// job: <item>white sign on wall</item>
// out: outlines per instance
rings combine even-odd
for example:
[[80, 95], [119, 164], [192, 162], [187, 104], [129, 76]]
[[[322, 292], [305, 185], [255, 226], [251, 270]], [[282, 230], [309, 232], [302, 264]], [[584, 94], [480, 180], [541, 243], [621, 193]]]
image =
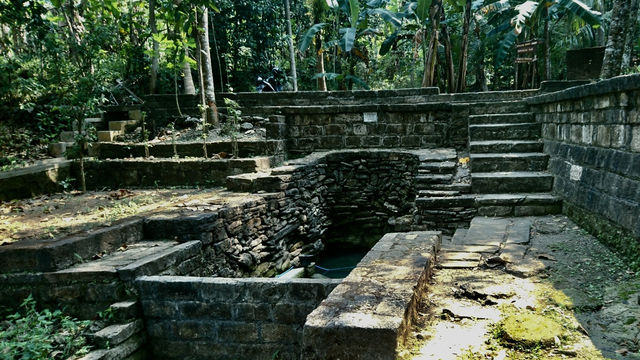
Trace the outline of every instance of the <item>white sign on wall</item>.
[[374, 123], [378, 122], [378, 116], [376, 112], [367, 112], [363, 113], [364, 122], [367, 123]]
[[572, 165], [570, 171], [570, 180], [575, 181], [579, 181], [581, 180], [583, 171], [583, 167], [576, 165]]

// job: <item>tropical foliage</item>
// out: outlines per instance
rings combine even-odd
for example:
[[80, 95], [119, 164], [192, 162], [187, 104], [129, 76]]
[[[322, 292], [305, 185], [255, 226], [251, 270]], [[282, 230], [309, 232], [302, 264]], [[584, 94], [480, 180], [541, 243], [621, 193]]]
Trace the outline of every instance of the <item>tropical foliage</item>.
[[[62, 130], [69, 130], [73, 119], [63, 109], [80, 106], [96, 99], [101, 103], [130, 104], [147, 93], [203, 93], [207, 85], [198, 81], [201, 68], [210, 69], [214, 91], [255, 91], [255, 78], [268, 74], [274, 66], [289, 74], [291, 63], [283, 1], [270, 0], [83, 0], [0, 0], [0, 120], [9, 128], [14, 124], [46, 135], [33, 141], [45, 142]], [[546, 79], [566, 78], [566, 50], [605, 45], [614, 2], [609, 0], [375, 0], [289, 0], [300, 90], [377, 89], [436, 86], [444, 92], [514, 89], [514, 44], [533, 39], [547, 40], [538, 49], [534, 84]], [[208, 27], [210, 66], [203, 66], [203, 25]], [[631, 43], [636, 55], [640, 45], [635, 24], [635, 43]], [[291, 84], [285, 83], [285, 90], [292, 90]]]

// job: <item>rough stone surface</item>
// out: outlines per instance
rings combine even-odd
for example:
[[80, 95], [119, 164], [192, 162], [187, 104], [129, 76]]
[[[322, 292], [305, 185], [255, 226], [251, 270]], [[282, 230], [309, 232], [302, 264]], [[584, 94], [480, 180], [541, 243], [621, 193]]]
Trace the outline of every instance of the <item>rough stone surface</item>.
[[329, 296], [324, 302], [307, 317], [304, 329], [304, 346], [302, 359], [396, 359], [398, 346], [404, 343], [411, 328], [412, 321], [417, 314], [417, 304], [424, 291], [441, 237], [440, 233], [426, 232], [410, 232], [408, 233], [393, 233], [385, 235], [350, 274]]

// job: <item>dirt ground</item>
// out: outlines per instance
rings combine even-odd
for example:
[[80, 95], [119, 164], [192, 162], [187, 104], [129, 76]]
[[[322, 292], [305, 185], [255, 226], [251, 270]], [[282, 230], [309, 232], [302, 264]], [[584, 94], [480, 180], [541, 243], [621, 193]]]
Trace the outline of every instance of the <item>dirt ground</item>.
[[[545, 266], [544, 270], [532, 276], [524, 278], [508, 274], [504, 265], [493, 268], [487, 264], [475, 269], [435, 269], [428, 295], [423, 300], [423, 311], [409, 344], [402, 354], [402, 359], [475, 359], [503, 360], [508, 359], [640, 359], [640, 276], [626, 267], [624, 262], [564, 216], [536, 217], [531, 232], [531, 243], [525, 257], [541, 260]], [[505, 325], [507, 318], [539, 315], [560, 326], [560, 330], [548, 342], [526, 343], [512, 338]], [[528, 329], [535, 334], [542, 332], [538, 329]]]
[[203, 199], [213, 199], [230, 200], [240, 195], [228, 192], [222, 187], [216, 188], [184, 188], [162, 189], [122, 189], [114, 191], [89, 191], [85, 193], [74, 191], [57, 194], [41, 196], [35, 198], [5, 202], [0, 201], [0, 246], [23, 240], [49, 239], [79, 232], [98, 227], [109, 226], [116, 220], [136, 215], [140, 215], [168, 207], [179, 207], [188, 209], [191, 203], [198, 203]]

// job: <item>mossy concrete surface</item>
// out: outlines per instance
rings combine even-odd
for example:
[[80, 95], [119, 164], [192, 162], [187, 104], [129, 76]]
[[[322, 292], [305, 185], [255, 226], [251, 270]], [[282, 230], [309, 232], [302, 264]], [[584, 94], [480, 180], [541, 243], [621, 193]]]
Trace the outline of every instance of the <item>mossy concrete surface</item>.
[[542, 346], [546, 347], [554, 345], [555, 338], [561, 338], [563, 334], [563, 329], [559, 324], [548, 318], [538, 315], [526, 313], [509, 316], [502, 323], [502, 327], [505, 339], [518, 345], [522, 345], [527, 347]]

